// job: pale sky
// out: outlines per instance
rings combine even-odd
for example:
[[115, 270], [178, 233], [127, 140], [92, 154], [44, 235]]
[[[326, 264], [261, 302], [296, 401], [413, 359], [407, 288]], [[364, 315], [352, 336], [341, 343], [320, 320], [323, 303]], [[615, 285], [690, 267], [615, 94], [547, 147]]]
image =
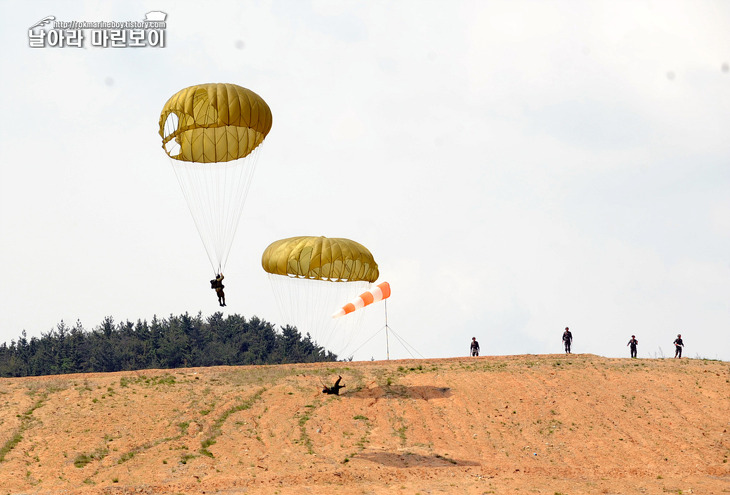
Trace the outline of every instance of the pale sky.
[[[259, 93], [273, 110], [273, 127], [265, 142], [226, 270], [226, 312], [283, 323], [261, 261], [262, 251], [274, 240], [299, 235], [353, 238], [370, 249], [393, 293], [387, 305], [389, 326], [424, 357], [466, 356], [472, 335], [481, 342], [482, 355], [561, 353], [561, 332], [568, 325], [574, 334], [573, 352], [625, 358], [632, 333], [639, 339], [639, 357], [673, 356], [673, 340], [682, 333], [686, 356], [730, 360], [730, 3], [723, 1], [270, 1], [188, 2], [167, 0], [96, 2], [0, 0], [0, 109], [0, 343], [49, 331], [62, 320], [92, 330], [108, 315], [120, 321], [202, 312], [205, 317], [220, 309], [208, 284], [212, 270], [157, 132], [160, 110], [170, 96], [186, 86], [211, 82], [235, 83]], [[152, 10], [168, 13], [165, 48], [29, 48], [28, 28], [50, 14], [63, 21], [140, 21]], [[355, 353], [355, 360], [386, 359], [383, 304], [366, 309], [359, 340], [372, 339]], [[412, 357], [391, 335], [390, 359]]]

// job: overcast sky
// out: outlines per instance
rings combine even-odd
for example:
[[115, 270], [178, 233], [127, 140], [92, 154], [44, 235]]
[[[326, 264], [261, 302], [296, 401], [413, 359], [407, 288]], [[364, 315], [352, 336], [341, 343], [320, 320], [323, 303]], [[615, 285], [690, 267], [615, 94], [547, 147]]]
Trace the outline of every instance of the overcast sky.
[[[723, 1], [289, 1], [186, 2], [161, 0], [101, 2], [0, 0], [0, 329], [0, 343], [52, 330], [61, 320], [93, 329], [108, 315], [119, 321], [201, 312], [205, 317], [220, 309], [210, 288], [211, 268], [156, 130], [161, 108], [172, 94], [195, 83], [230, 82], [252, 89], [270, 104], [274, 125], [265, 142], [226, 270], [227, 311], [282, 323], [267, 275], [261, 270], [261, 254], [270, 242], [297, 234], [352, 238], [370, 248], [393, 294], [387, 305], [389, 326], [424, 357], [466, 356], [472, 335], [480, 341], [483, 355], [560, 353], [563, 327], [572, 328], [575, 352], [627, 358], [631, 334], [639, 339], [639, 357], [672, 356], [675, 335], [683, 334], [686, 356], [730, 360], [730, 3]], [[47, 15], [63, 21], [139, 21], [153, 9], [167, 13], [165, 48], [29, 48], [28, 29]], [[386, 359], [383, 303], [366, 310], [360, 340], [376, 336], [355, 353], [355, 360]], [[390, 359], [412, 357], [391, 335]]]

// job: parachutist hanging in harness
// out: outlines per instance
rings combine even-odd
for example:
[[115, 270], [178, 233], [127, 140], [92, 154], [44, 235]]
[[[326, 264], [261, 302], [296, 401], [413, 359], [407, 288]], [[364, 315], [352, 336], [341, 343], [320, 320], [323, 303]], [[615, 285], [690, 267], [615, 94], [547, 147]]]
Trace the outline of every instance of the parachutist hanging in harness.
[[217, 295], [220, 306], [226, 306], [225, 301], [225, 296], [223, 290], [225, 286], [221, 283], [224, 277], [221, 272], [216, 278], [210, 281], [211, 285], [211, 288], [215, 290]]
[[[215, 275], [224, 271], [252, 179], [259, 148], [263, 145], [272, 125], [272, 113], [266, 102], [253, 91], [234, 84], [209, 83], [192, 86], [182, 89], [170, 97], [160, 111], [158, 131], [163, 151], [168, 158], [187, 204]], [[221, 292], [218, 292], [221, 307], [226, 305]]]
[[338, 378], [333, 386], [331, 387], [324, 386], [322, 392], [326, 394], [339, 395], [339, 391], [340, 389], [345, 387], [345, 385], [340, 385], [342, 378], [341, 376], [338, 376]]

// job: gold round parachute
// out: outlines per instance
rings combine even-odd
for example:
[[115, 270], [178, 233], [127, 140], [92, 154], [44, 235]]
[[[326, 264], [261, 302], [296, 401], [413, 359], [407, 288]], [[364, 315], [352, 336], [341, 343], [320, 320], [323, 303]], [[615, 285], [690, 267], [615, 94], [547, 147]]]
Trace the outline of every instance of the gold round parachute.
[[188, 87], [178, 92], [170, 98], [164, 106], [159, 119], [159, 133], [162, 138], [163, 148], [170, 158], [189, 162], [204, 163], [226, 162], [239, 159], [247, 156], [262, 143], [272, 126], [272, 114], [270, 108], [262, 98], [252, 91], [234, 84], [210, 83]]
[[269, 245], [262, 255], [262, 265], [265, 271], [274, 275], [287, 275], [292, 277], [339, 282], [340, 281], [357, 281], [372, 282], [376, 281], [379, 275], [377, 264], [369, 250], [362, 245], [350, 239], [302, 236], [279, 240]]

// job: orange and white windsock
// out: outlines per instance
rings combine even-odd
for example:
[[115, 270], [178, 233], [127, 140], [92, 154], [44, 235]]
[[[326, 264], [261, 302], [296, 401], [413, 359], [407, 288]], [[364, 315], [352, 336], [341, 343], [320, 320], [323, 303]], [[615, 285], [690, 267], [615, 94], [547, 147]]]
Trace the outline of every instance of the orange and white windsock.
[[340, 310], [332, 315], [332, 318], [338, 318], [375, 302], [386, 299], [391, 296], [391, 290], [388, 282], [384, 282], [379, 284], [374, 288], [363, 293], [355, 299], [341, 308]]

